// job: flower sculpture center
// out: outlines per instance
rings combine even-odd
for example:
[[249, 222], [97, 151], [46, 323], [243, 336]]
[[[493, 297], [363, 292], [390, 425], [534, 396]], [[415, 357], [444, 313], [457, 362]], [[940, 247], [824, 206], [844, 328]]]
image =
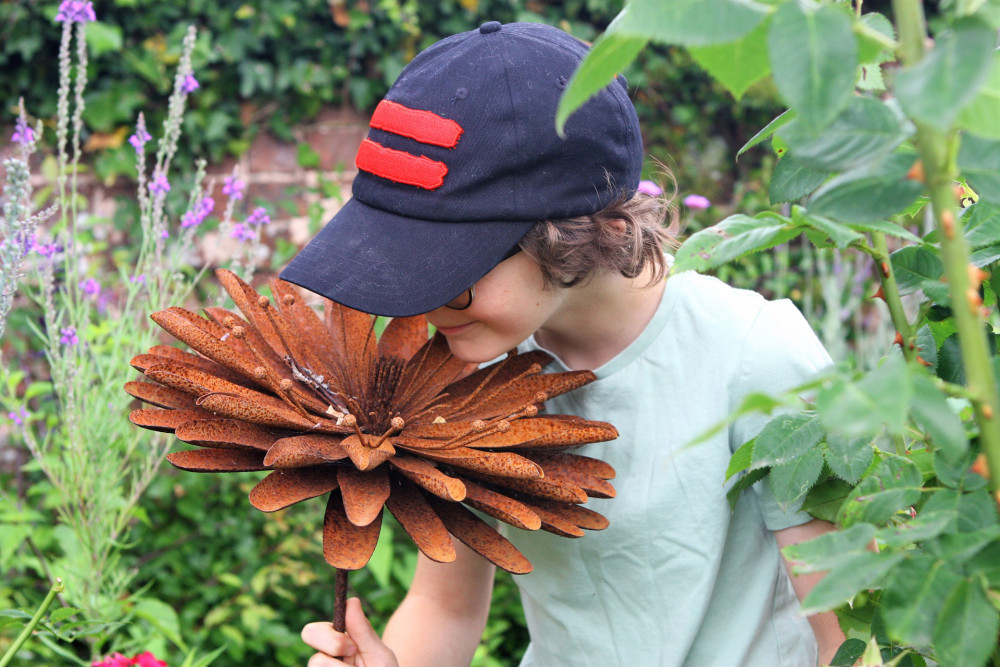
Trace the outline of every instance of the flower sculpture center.
[[542, 529], [571, 538], [608, 525], [602, 515], [580, 506], [589, 497], [614, 497], [613, 469], [602, 461], [566, 451], [574, 446], [617, 438], [613, 425], [566, 415], [547, 415], [541, 412], [545, 400], [595, 380], [591, 371], [543, 374], [542, 367], [552, 359], [543, 352], [515, 354], [482, 369], [453, 357], [443, 336], [430, 337], [424, 317], [393, 318], [377, 340], [372, 317], [326, 300], [323, 317], [302, 301], [291, 284], [272, 279], [270, 286], [276, 306], [229, 271], [218, 271], [218, 277], [242, 313], [206, 307], [206, 318], [178, 307], [155, 313], [150, 317], [195, 352], [157, 345], [130, 363], [154, 382], [128, 382], [126, 392], [155, 407], [134, 410], [129, 417], [139, 427], [172, 432], [181, 440], [200, 448], [168, 454], [168, 460], [178, 468], [200, 472], [271, 471], [250, 491], [250, 503], [264, 512], [276, 511], [306, 499], [328, 494], [323, 534], [324, 554], [330, 565], [346, 570], [362, 568], [375, 548], [384, 507], [391, 512], [425, 555], [440, 562], [456, 558], [452, 536], [500, 567], [516, 573], [530, 572], [531, 564], [510, 543], [465, 505], [525, 530]]

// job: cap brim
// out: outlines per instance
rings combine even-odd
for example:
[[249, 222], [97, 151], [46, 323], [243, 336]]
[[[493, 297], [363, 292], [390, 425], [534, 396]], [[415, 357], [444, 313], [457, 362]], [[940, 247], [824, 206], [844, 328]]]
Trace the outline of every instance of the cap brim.
[[457, 296], [497, 265], [534, 223], [504, 221], [448, 222], [418, 220], [393, 214], [351, 199], [283, 270], [280, 278], [354, 309], [378, 315], [401, 317], [425, 313], [440, 307]]

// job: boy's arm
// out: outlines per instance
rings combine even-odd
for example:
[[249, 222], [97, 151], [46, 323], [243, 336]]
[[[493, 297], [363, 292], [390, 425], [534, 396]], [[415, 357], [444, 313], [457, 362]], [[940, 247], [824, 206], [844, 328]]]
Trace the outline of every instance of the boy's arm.
[[[834, 612], [825, 612], [808, 617], [818, 644], [820, 665], [828, 665], [845, 638]], [[834, 525], [825, 521], [815, 519], [804, 524], [780, 530], [774, 533], [780, 550], [786, 546], [806, 541], [837, 529]], [[824, 575], [820, 573], [792, 575], [792, 564], [782, 556], [794, 589], [801, 602]]]
[[470, 664], [486, 624], [491, 600], [495, 567], [480, 556], [455, 540], [457, 559], [450, 563], [437, 563], [420, 554], [411, 588], [385, 629], [383, 640], [396, 653], [401, 667], [466, 667]]

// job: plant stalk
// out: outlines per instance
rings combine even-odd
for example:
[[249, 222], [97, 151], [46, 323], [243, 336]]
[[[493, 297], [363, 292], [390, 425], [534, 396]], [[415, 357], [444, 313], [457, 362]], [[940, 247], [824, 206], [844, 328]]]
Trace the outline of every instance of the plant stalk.
[[22, 646], [32, 634], [51, 604], [58, 594], [64, 590], [64, 584], [60, 578], [56, 578], [48, 593], [36, 611], [34, 615], [2, 657], [0, 657], [0, 667], [6, 667], [13, 659]]
[[[953, 188], [958, 176], [957, 166], [953, 160], [958, 139], [954, 132], [944, 132], [917, 122], [917, 146], [922, 161], [936, 226], [939, 232], [942, 258], [968, 386], [977, 423], [980, 429], [980, 443], [987, 458], [991, 488], [1000, 500], [1000, 404], [979, 299], [978, 284], [974, 288], [970, 274], [969, 249], [957, 214], [957, 203]], [[892, 7], [897, 20], [900, 39], [900, 57], [904, 66], [911, 66], [923, 58], [926, 26], [922, 3], [917, 0], [893, 0]]]
[[888, 307], [893, 324], [903, 341], [901, 346], [904, 357], [908, 362], [913, 360], [916, 355], [915, 348], [910, 346], [916, 341], [913, 329], [904, 311], [898, 286], [890, 260], [885, 234], [880, 232], [872, 232], [872, 240], [876, 254], [877, 268], [884, 299]]

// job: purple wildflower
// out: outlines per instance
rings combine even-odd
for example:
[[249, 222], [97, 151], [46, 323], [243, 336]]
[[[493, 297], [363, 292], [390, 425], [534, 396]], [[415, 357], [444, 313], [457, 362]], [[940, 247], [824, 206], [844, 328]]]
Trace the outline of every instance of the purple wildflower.
[[134, 148], [137, 154], [141, 153], [144, 149], [144, 145], [151, 140], [151, 136], [146, 129], [143, 115], [140, 114], [135, 133], [130, 137], [128, 141]]
[[165, 240], [165, 239], [169, 238], [169, 234], [168, 230], [165, 229], [161, 231], [160, 238]]
[[76, 22], [81, 23], [96, 21], [96, 16], [91, 0], [63, 0], [56, 15], [55, 20], [62, 23], [72, 23]]
[[60, 250], [56, 243], [44, 244], [40, 244], [36, 241], [32, 249], [44, 257], [50, 257]]
[[11, 141], [23, 145], [27, 145], [32, 143], [36, 140], [36, 136], [35, 132], [20, 116], [15, 123], [15, 131], [11, 137]]
[[136, 283], [141, 284], [145, 284], [146, 279], [144, 274], [137, 274], [139, 275], [134, 275], [130, 277], [130, 282], [134, 284]]
[[186, 94], [189, 94], [200, 87], [199, 83], [191, 73], [187, 73], [181, 83], [181, 91]]
[[233, 238], [237, 238], [243, 241], [248, 241], [256, 238], [256, 233], [249, 227], [243, 223], [238, 223], [234, 225], [230, 235]]
[[662, 188], [654, 182], [649, 180], [641, 180], [638, 185], [637, 192], [650, 196], [658, 196], [662, 194]]
[[193, 208], [184, 214], [181, 226], [185, 228], [190, 227], [194, 227], [200, 225], [211, 212], [214, 208], [214, 200], [210, 197], [205, 197]]
[[171, 187], [167, 178], [166, 175], [161, 172], [156, 172], [148, 186], [151, 194], [156, 195], [164, 195], [170, 191]]
[[267, 224], [270, 222], [270, 218], [265, 208], [263, 207], [256, 207], [251, 214], [246, 220], [246, 225], [258, 225], [256, 226]]
[[97, 280], [92, 277], [89, 277], [78, 284], [78, 286], [86, 295], [96, 296], [100, 294], [101, 288]]
[[65, 345], [75, 345], [79, 343], [79, 339], [75, 327], [71, 326], [70, 327], [62, 328], [60, 342]]
[[8, 413], [7, 417], [14, 422], [15, 426], [22, 426], [29, 416], [29, 414], [23, 406], [17, 411], [12, 411]]
[[686, 196], [683, 200], [683, 204], [687, 207], [691, 209], [703, 210], [711, 207], [711, 202], [706, 197], [695, 194]]
[[240, 180], [235, 176], [225, 178], [223, 193], [232, 199], [239, 200], [243, 198], [243, 190], [245, 186], [244, 182]]

